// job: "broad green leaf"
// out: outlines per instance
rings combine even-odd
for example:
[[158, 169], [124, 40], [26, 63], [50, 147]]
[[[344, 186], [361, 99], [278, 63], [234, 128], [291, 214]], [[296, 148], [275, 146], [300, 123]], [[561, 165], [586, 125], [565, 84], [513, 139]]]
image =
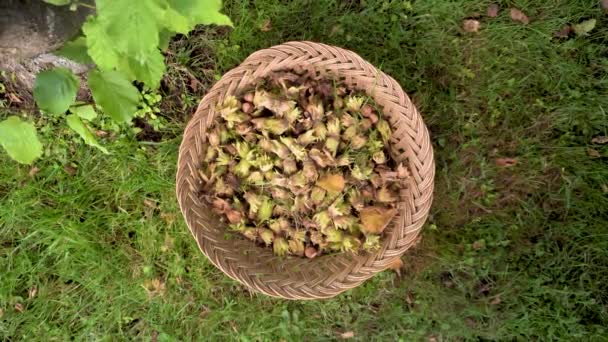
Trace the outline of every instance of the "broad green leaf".
[[96, 0], [98, 20], [103, 24], [108, 36], [116, 47], [117, 50], [138, 61], [142, 65], [147, 63], [150, 58], [149, 55], [158, 49], [159, 37], [158, 33], [160, 28], [156, 20], [158, 13], [162, 12], [162, 9], [155, 0], [122, 1], [108, 0]]
[[93, 62], [87, 51], [87, 39], [81, 36], [75, 39], [64, 44], [65, 45], [55, 52], [58, 55], [62, 56], [80, 63], [87, 64], [92, 64]]
[[161, 23], [164, 27], [170, 31], [176, 32], [184, 34], [188, 33], [194, 27], [194, 23], [190, 20], [189, 16], [184, 15], [179, 12], [171, 7], [167, 7], [161, 14]]
[[77, 115], [78, 116], [83, 119], [91, 121], [92, 120], [96, 117], [97, 117], [97, 113], [93, 107], [92, 105], [82, 105], [78, 106], [74, 106], [70, 107], [70, 112]]
[[141, 64], [133, 58], [125, 57], [120, 65], [119, 70], [129, 76], [131, 80], [137, 80], [145, 83], [148, 87], [153, 88], [158, 87], [165, 71], [164, 57], [157, 48], [156, 53], [150, 54], [150, 58], [146, 64]]
[[91, 90], [93, 97], [98, 105], [115, 120], [119, 122], [127, 122], [132, 118], [137, 109], [139, 103], [140, 95], [136, 87], [131, 84], [121, 73], [114, 71], [107, 71], [91, 70], [88, 74], [88, 84]]
[[98, 18], [89, 17], [89, 19], [84, 24], [82, 28], [83, 31], [86, 36], [86, 42], [88, 49], [88, 54], [98, 67], [103, 70], [113, 70], [119, 63], [119, 55], [115, 50], [115, 46], [113, 42], [107, 34], [104, 27]]
[[186, 17], [191, 18], [193, 24], [212, 24], [233, 26], [231, 20], [225, 15], [219, 12], [222, 7], [221, 0], [199, 0], [195, 1], [189, 0], [168, 0], [170, 6]]
[[86, 144], [97, 148], [104, 153], [107, 154], [109, 153], [106, 148], [105, 148], [98, 143], [95, 137], [88, 128], [76, 114], [71, 114], [66, 117], [68, 126], [82, 137]]
[[71, 4], [72, 0], [42, 0], [45, 2], [53, 5], [60, 6]]
[[159, 47], [162, 51], [166, 50], [169, 46], [170, 41], [171, 39], [174, 35], [174, 33], [166, 29], [162, 29], [159, 34]]
[[56, 68], [45, 71], [39, 73], [36, 78], [34, 88], [34, 97], [38, 106], [45, 111], [54, 114], [62, 114], [74, 103], [79, 86], [79, 81], [76, 77], [70, 70], [63, 68]]
[[596, 19], [589, 19], [578, 24], [572, 25], [572, 28], [575, 33], [580, 36], [584, 36], [586, 35], [595, 28], [596, 23]]
[[16, 116], [11, 116], [0, 123], [0, 145], [2, 145], [10, 157], [20, 163], [27, 164], [31, 164], [34, 160], [42, 155], [42, 145], [38, 139], [34, 125], [31, 123], [23, 121]]

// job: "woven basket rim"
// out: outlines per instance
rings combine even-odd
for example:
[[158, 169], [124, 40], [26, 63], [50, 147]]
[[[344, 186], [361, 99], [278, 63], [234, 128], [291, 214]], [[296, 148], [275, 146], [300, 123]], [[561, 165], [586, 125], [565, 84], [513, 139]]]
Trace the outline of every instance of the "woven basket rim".
[[[212, 263], [227, 275], [253, 290], [271, 296], [289, 299], [313, 299], [328, 298], [355, 287], [387, 267], [413, 245], [427, 217], [432, 201], [435, 168], [432, 148], [428, 131], [419, 113], [396, 81], [374, 67], [352, 51], [319, 43], [303, 41], [294, 41], [275, 46], [255, 52], [245, 59], [240, 65], [226, 73], [205, 95], [187, 126], [180, 147], [176, 179], [176, 192], [181, 211], [192, 234], [200, 249]], [[394, 130], [390, 145], [392, 157], [398, 161], [406, 162], [412, 174], [408, 184], [407, 199], [399, 208], [399, 214], [385, 231], [381, 248], [374, 253], [326, 255], [312, 259], [297, 257], [280, 258], [273, 255], [270, 249], [259, 247], [250, 241], [242, 239], [226, 240], [224, 227], [199, 198], [201, 183], [198, 172], [206, 140], [206, 130], [212, 123], [216, 115], [215, 106], [227, 96], [238, 93], [269, 72], [292, 69], [297, 66], [325, 77], [344, 82], [347, 86], [365, 91], [370, 96], [384, 109], [384, 114]]]

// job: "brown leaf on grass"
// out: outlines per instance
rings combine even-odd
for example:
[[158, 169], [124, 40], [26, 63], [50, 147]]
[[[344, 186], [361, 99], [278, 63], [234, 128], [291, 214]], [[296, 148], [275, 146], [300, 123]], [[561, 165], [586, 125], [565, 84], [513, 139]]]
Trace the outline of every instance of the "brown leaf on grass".
[[521, 10], [515, 8], [511, 8], [510, 11], [510, 16], [512, 20], [519, 22], [523, 24], [529, 24], [529, 20], [528, 16], [524, 14]]
[[26, 309], [25, 308], [23, 304], [21, 303], [16, 303], [14, 307], [15, 309], [16, 310], [21, 313], [22, 312]]
[[412, 291], [408, 291], [406, 297], [406, 303], [410, 306], [412, 306], [415, 302], [414, 296]]
[[601, 157], [601, 153], [598, 151], [594, 149], [590, 148], [587, 149], [587, 154], [591, 157], [595, 158], [599, 158]]
[[159, 278], [144, 281], [143, 285], [142, 286], [146, 291], [148, 295], [150, 298], [158, 295], [162, 296], [165, 294], [166, 290], [165, 282]]
[[608, 136], [596, 136], [598, 137], [594, 137], [591, 141], [591, 143], [596, 144], [607, 144], [608, 142]]
[[608, 0], [602, 0], [600, 3], [601, 8], [605, 11], [608, 12]]
[[465, 32], [478, 32], [480, 27], [480, 23], [478, 20], [468, 19], [463, 21], [463, 28]]
[[475, 250], [479, 250], [485, 248], [486, 245], [484, 240], [477, 240], [479, 241], [475, 241], [472, 245], [472, 248]]
[[264, 21], [260, 28], [261, 31], [264, 32], [269, 32], [272, 28], [272, 24], [270, 20], [268, 19]]
[[349, 339], [354, 337], [355, 335], [353, 331], [346, 331], [348, 332], [341, 333], [340, 337], [343, 339]]
[[30, 177], [32, 177], [36, 175], [40, 170], [39, 168], [34, 166], [34, 167], [31, 168], [28, 174], [29, 174]]
[[32, 298], [36, 297], [36, 296], [38, 292], [38, 290], [36, 286], [35, 286], [31, 288], [30, 289], [28, 292], [28, 298], [32, 299]]
[[554, 37], [559, 38], [568, 38], [571, 32], [572, 32], [572, 28], [570, 25], [566, 25], [563, 27], [558, 32], [557, 30], [554, 34]]
[[517, 165], [518, 161], [516, 159], [510, 158], [497, 158], [495, 161], [496, 165], [502, 167], [509, 167]]
[[164, 212], [160, 213], [160, 218], [165, 221], [165, 222], [167, 225], [171, 225], [174, 221], [175, 223], [176, 215], [173, 213], [167, 213]]
[[66, 165], [64, 166], [64, 170], [68, 175], [72, 176], [76, 175], [77, 171], [77, 169], [70, 165]]
[[198, 87], [199, 83], [197, 79], [193, 77], [190, 77], [189, 85], [191, 89], [193, 92], [197, 92], [198, 91]]
[[397, 273], [398, 276], [401, 276], [401, 270], [403, 266], [403, 263], [400, 257], [397, 258], [396, 258], [388, 265], [387, 269], [390, 269]]
[[378, 234], [382, 233], [391, 221], [393, 217], [397, 214], [397, 210], [393, 208], [375, 207], [365, 207], [360, 212], [360, 217], [362, 224], [362, 229], [365, 233]]
[[150, 208], [155, 209], [157, 208], [157, 204], [156, 201], [149, 199], [145, 198], [143, 202], [145, 206]]
[[327, 174], [319, 179], [316, 184], [318, 186], [329, 192], [338, 193], [343, 190], [345, 185], [345, 181], [343, 176], [339, 174]]
[[498, 4], [492, 4], [488, 6], [487, 11], [486, 13], [488, 17], [493, 18], [497, 17], [499, 12], [500, 8]]
[[16, 94], [12, 93], [7, 93], [7, 96], [12, 103], [14, 103], [18, 104], [22, 103], [22, 101]]
[[101, 130], [97, 130], [95, 133], [96, 136], [99, 137], [106, 137], [109, 133], [105, 131]]
[[495, 297], [491, 299], [490, 304], [493, 305], [498, 305], [502, 302], [501, 299], [500, 295], [499, 295], [495, 296]]

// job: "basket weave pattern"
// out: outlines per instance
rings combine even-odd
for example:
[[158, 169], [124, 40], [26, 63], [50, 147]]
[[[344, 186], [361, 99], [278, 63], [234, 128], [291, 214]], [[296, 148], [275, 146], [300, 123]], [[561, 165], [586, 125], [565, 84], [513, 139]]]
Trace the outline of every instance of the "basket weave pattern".
[[[199, 247], [212, 263], [229, 276], [255, 290], [271, 296], [292, 299], [316, 299], [332, 297], [342, 292], [355, 287], [387, 267], [413, 245], [427, 217], [431, 205], [435, 170], [432, 147], [427, 129], [419, 113], [395, 80], [380, 71], [351, 51], [318, 43], [306, 42], [290, 42], [252, 53], [241, 65], [226, 73], [201, 101], [195, 114], [186, 127], [179, 154], [176, 191], [181, 210], [189, 228]], [[198, 172], [207, 145], [206, 132], [217, 116], [215, 109], [227, 96], [239, 94], [269, 72], [294, 68], [298, 67], [323, 77], [340, 81], [350, 87], [364, 91], [380, 105], [393, 130], [390, 146], [392, 158], [407, 165], [411, 173], [406, 189], [401, 193], [405, 200], [399, 207], [399, 213], [385, 230], [381, 248], [373, 253], [324, 255], [313, 259], [274, 256], [270, 248], [262, 248], [247, 240], [235, 237], [226, 239], [226, 227], [200, 198], [202, 183]]]

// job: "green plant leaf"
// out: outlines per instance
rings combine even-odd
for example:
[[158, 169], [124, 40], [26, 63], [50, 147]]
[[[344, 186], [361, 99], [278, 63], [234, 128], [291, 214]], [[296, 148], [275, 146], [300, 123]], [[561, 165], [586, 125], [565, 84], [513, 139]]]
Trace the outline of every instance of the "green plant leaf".
[[133, 58], [128, 57], [124, 59], [120, 65], [119, 70], [126, 74], [133, 80], [138, 80], [145, 83], [148, 87], [153, 88], [158, 87], [165, 71], [164, 57], [158, 49], [157, 49], [155, 53], [149, 55], [150, 58], [147, 63], [141, 64]]
[[143, 65], [147, 63], [149, 59], [149, 55], [158, 49], [159, 37], [158, 33], [160, 28], [156, 20], [159, 13], [162, 13], [162, 9], [155, 0], [122, 1], [108, 0], [97, 0], [96, 3], [97, 8], [98, 20], [103, 26], [108, 36], [118, 51], [128, 56], [133, 58]]
[[162, 29], [159, 34], [159, 47], [162, 51], [166, 50], [169, 46], [170, 41], [174, 34], [173, 32], [166, 29]]
[[68, 126], [82, 137], [85, 143], [89, 145], [97, 148], [104, 153], [107, 154], [109, 153], [107, 149], [100, 145], [97, 141], [95, 137], [90, 131], [87, 126], [83, 123], [79, 116], [75, 114], [71, 114], [66, 117], [66, 119]]
[[132, 85], [124, 75], [115, 71], [107, 71], [91, 70], [88, 74], [88, 84], [91, 90], [93, 97], [98, 105], [115, 120], [119, 122], [127, 122], [132, 118], [137, 109], [139, 102], [140, 94], [136, 87]]
[[46, 3], [58, 6], [61, 6], [70, 4], [73, 1], [71, 0], [42, 0]]
[[91, 121], [92, 120], [96, 117], [97, 117], [97, 113], [93, 107], [92, 105], [83, 105], [79, 106], [74, 106], [70, 107], [70, 112], [77, 115], [79, 117], [83, 119]]
[[34, 160], [42, 155], [42, 146], [37, 136], [35, 127], [32, 123], [26, 122], [15, 116], [11, 116], [0, 123], [0, 145], [2, 145], [10, 157], [20, 163], [27, 164], [31, 164]]
[[56, 54], [67, 58], [77, 62], [85, 64], [89, 64], [94, 63], [92, 59], [89, 55], [87, 51], [87, 39], [81, 36], [75, 39], [64, 44], [60, 49], [55, 52]]
[[50, 70], [40, 72], [36, 78], [34, 86], [34, 97], [37, 104], [44, 111], [54, 114], [62, 114], [74, 103], [79, 86], [79, 81], [76, 77], [70, 70], [63, 68], [55, 68]]
[[189, 16], [184, 15], [175, 9], [171, 7], [167, 7], [161, 14], [161, 22], [164, 27], [170, 31], [185, 34], [192, 30], [194, 23], [190, 20]]
[[113, 42], [107, 34], [104, 27], [100, 22], [98, 18], [90, 17], [83, 25], [82, 29], [86, 37], [86, 42], [88, 50], [88, 54], [98, 67], [103, 70], [113, 70], [119, 63], [119, 56], [115, 49], [115, 46]]
[[221, 0], [199, 0], [195, 1], [187, 0], [168, 0], [170, 6], [183, 15], [191, 19], [193, 24], [212, 24], [233, 26], [230, 18], [220, 12], [222, 7]]
[[575, 33], [580, 36], [584, 36], [586, 35], [595, 28], [596, 23], [596, 19], [589, 19], [578, 24], [572, 25], [572, 28]]

